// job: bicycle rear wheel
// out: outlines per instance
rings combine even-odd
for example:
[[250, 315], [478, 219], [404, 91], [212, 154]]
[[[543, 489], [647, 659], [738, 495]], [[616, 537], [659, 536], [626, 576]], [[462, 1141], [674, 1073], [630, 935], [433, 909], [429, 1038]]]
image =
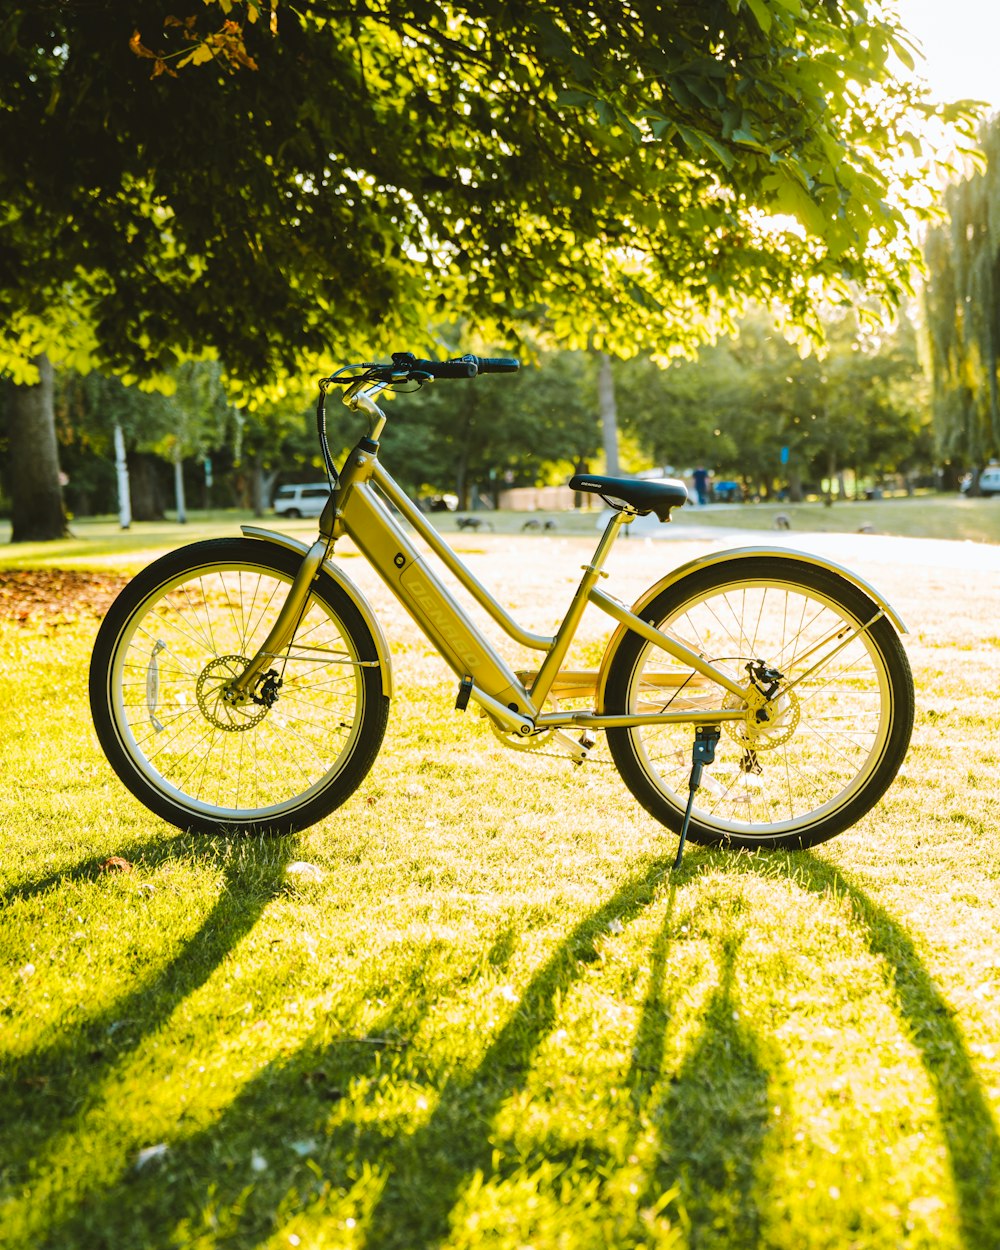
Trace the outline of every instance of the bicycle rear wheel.
[[[867, 595], [830, 569], [787, 558], [752, 557], [695, 571], [665, 589], [643, 611], [644, 617], [706, 659], [748, 691], [751, 679], [747, 664], [778, 670], [788, 694], [779, 694], [773, 717], [760, 723], [751, 712], [739, 720], [722, 722], [714, 763], [705, 768], [694, 802], [688, 837], [703, 845], [800, 848], [815, 845], [849, 828], [879, 800], [898, 771], [907, 750], [914, 716], [913, 682], [906, 656], [893, 627]], [[688, 668], [634, 632], [622, 637], [610, 662], [604, 708], [610, 714], [663, 710], [737, 709], [747, 705], [740, 698]], [[645, 810], [679, 834], [689, 794], [693, 735], [692, 724], [670, 724], [608, 730], [609, 749], [624, 781]]]
[[317, 578], [290, 648], [270, 660], [271, 685], [260, 700], [232, 707], [221, 698], [227, 682], [241, 673], [269, 633], [301, 561], [296, 554], [270, 543], [241, 539], [223, 539], [194, 544], [161, 558], [133, 579], [114, 602], [98, 633], [90, 669], [90, 698], [95, 727], [106, 756], [122, 782], [148, 809], [180, 828], [213, 832], [230, 831], [287, 833], [307, 827], [344, 802], [368, 773], [382, 742], [388, 712], [374, 639], [352, 598], [325, 571]]

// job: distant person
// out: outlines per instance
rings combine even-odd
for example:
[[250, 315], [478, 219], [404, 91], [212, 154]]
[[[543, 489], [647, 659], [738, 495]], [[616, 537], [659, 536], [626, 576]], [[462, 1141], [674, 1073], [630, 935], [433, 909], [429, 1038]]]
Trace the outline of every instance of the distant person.
[[709, 471], [700, 465], [693, 473], [693, 478], [694, 486], [699, 506], [703, 506], [708, 502], [709, 484]]

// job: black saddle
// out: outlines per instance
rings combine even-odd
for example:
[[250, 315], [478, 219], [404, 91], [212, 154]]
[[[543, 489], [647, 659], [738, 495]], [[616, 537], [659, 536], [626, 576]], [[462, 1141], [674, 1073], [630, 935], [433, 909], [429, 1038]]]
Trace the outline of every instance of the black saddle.
[[670, 520], [670, 510], [674, 507], [683, 505], [689, 500], [685, 484], [677, 479], [640, 480], [584, 474], [572, 477], [568, 485], [574, 491], [596, 493], [610, 506], [619, 510], [627, 506], [635, 510], [636, 514], [643, 515], [653, 512], [662, 523]]

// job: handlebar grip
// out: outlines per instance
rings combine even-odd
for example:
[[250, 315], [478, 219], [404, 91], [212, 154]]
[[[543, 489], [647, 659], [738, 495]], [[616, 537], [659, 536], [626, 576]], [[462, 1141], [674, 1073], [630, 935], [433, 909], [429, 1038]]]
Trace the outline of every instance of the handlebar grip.
[[487, 358], [471, 357], [476, 364], [479, 373], [507, 373], [518, 372], [521, 363], [515, 358]]
[[408, 363], [412, 371], [426, 373], [435, 378], [474, 378], [478, 372], [476, 360], [473, 356], [468, 358], [441, 362], [425, 360], [414, 360]]

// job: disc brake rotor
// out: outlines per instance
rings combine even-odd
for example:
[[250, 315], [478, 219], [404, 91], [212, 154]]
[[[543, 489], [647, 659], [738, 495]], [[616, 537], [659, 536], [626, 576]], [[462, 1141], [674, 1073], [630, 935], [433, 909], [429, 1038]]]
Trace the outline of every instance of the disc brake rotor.
[[723, 722], [725, 730], [744, 750], [758, 752], [775, 749], [790, 740], [798, 725], [801, 715], [798, 697], [794, 690], [780, 693], [768, 704], [769, 718], [763, 721], [757, 721], [757, 711], [760, 701], [730, 693], [726, 695], [723, 705], [727, 710], [746, 706], [746, 715], [744, 719]]
[[199, 706], [206, 720], [215, 727], [227, 732], [244, 732], [254, 727], [267, 715], [269, 707], [252, 703], [232, 705], [224, 700], [223, 695], [230, 682], [239, 676], [246, 668], [249, 662], [245, 657], [237, 655], [225, 655], [212, 660], [202, 671], [197, 680], [196, 693]]

